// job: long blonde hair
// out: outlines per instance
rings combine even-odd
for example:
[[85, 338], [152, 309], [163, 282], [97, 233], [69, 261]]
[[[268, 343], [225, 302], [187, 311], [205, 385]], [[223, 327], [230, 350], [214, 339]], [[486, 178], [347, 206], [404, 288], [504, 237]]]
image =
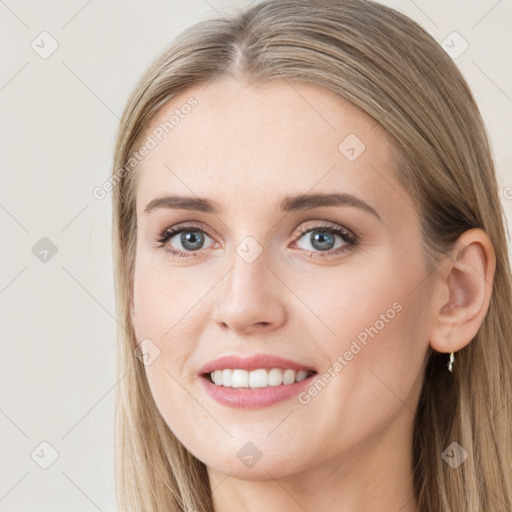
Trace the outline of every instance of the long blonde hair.
[[[414, 425], [413, 459], [415, 490], [421, 512], [492, 512], [512, 510], [512, 322], [511, 277], [504, 217], [486, 131], [475, 101], [459, 70], [433, 38], [414, 21], [386, 6], [363, 0], [324, 1], [283, 0], [262, 2], [226, 19], [219, 18], [200, 22], [183, 32], [152, 64], [130, 96], [118, 130], [113, 169], [113, 241], [117, 315], [124, 328], [119, 329], [115, 448], [117, 497], [122, 510], [213, 512], [212, 498], [205, 465], [195, 457], [177, 440], [162, 418], [151, 395], [143, 366], [133, 351], [136, 342], [128, 308], [132, 297], [136, 239], [135, 166], [128, 165], [153, 117], [166, 102], [193, 85], [203, 84], [222, 76], [242, 77], [252, 83], [261, 83], [278, 78], [307, 82], [329, 89], [370, 115], [394, 138], [400, 156], [395, 175], [413, 197], [420, 219], [424, 250], [433, 265], [452, 248], [461, 233], [476, 226], [486, 231], [496, 251], [496, 274], [489, 309], [475, 338], [458, 353], [452, 375], [446, 371], [446, 356], [429, 349], [424, 382]], [[456, 470], [445, 463], [440, 454], [455, 440], [469, 455]]]

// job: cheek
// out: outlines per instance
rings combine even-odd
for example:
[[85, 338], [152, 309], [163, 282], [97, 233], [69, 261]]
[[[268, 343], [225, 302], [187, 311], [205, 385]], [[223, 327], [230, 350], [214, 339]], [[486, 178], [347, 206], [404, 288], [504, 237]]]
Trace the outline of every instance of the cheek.
[[138, 337], [143, 336], [169, 339], [170, 338], [192, 337], [195, 323], [190, 320], [201, 307], [201, 301], [215, 283], [215, 276], [210, 276], [210, 280], [198, 279], [192, 267], [180, 269], [174, 268], [165, 268], [161, 261], [147, 259], [136, 267], [134, 279], [134, 302], [136, 313], [136, 323], [139, 330]]
[[305, 277], [298, 273], [288, 276], [288, 282], [296, 295], [303, 298], [312, 315], [302, 316], [310, 325], [317, 324], [324, 339], [338, 342], [349, 341], [370, 326], [379, 321], [381, 313], [394, 319], [396, 311], [404, 301], [406, 276], [402, 276], [397, 269], [400, 265], [389, 252], [373, 250], [371, 256], [356, 256], [337, 267], [317, 269], [314, 276], [309, 274]]
[[[145, 366], [146, 375], [156, 403], [159, 408], [178, 403], [190, 403], [190, 398], [184, 390], [192, 381], [196, 369], [189, 366], [193, 355], [197, 350], [197, 340], [201, 339], [202, 324], [198, 317], [201, 307], [200, 299], [204, 294], [204, 288], [192, 279], [181, 279], [176, 281], [177, 272], [163, 271], [155, 265], [140, 265], [135, 271], [134, 300], [136, 315], [134, 322], [137, 342], [155, 355], [151, 360], [151, 364]], [[162, 411], [162, 417], [171, 419], [173, 411]], [[196, 409], [193, 415], [199, 414]]]
[[414, 260], [408, 255], [394, 253], [388, 249], [374, 252], [371, 259], [362, 258], [354, 265], [339, 268], [338, 272], [319, 273], [315, 280], [315, 289], [311, 290], [309, 285], [301, 285], [297, 280], [294, 289], [299, 297], [307, 297], [307, 305], [315, 314], [308, 322], [310, 326], [318, 325], [316, 343], [327, 368], [342, 356], [345, 364], [342, 374], [352, 381], [350, 388], [358, 384], [362, 390], [377, 391], [373, 384], [383, 387], [382, 383], [370, 382], [379, 380], [370, 370], [398, 389], [406, 390], [413, 385], [421, 369], [428, 344], [427, 317], [428, 306], [425, 299], [425, 287], [421, 285], [426, 275], [420, 259]]
[[[323, 354], [325, 365], [322, 369], [328, 383], [322, 391], [311, 395], [311, 402], [305, 406], [304, 415], [323, 419], [327, 408], [330, 417], [322, 420], [326, 433], [326, 450], [335, 449], [343, 450], [360, 441], [375, 435], [397, 416], [403, 414], [407, 419], [415, 408], [421, 387], [423, 362], [428, 343], [423, 317], [425, 308], [420, 295], [409, 294], [411, 288], [382, 269], [366, 282], [354, 278], [352, 283], [359, 285], [350, 291], [333, 289], [325, 303], [322, 319], [334, 332], [316, 340], [316, 345]], [[336, 432], [344, 432], [344, 438], [338, 440]]]
[[142, 345], [157, 355], [151, 359], [151, 363], [144, 367], [151, 394], [160, 413], [171, 430], [182, 442], [187, 441], [187, 430], [191, 417], [202, 422], [204, 411], [190, 395], [189, 391], [194, 384], [191, 370], [187, 362], [197, 349], [195, 340], [200, 339], [200, 323], [197, 318], [198, 307], [197, 302], [202, 295], [200, 287], [192, 280], [182, 279], [183, 274], [159, 268], [155, 262], [137, 266], [135, 273], [134, 288], [134, 301], [136, 316], [134, 324], [138, 343], [145, 339]]

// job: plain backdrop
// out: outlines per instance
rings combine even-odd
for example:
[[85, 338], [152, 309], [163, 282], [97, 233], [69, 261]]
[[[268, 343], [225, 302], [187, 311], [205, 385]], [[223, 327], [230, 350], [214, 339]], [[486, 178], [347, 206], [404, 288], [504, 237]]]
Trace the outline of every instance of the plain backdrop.
[[[129, 93], [151, 60], [184, 28], [204, 18], [227, 14], [250, 3], [243, 0], [134, 1], [62, 0], [43, 2], [24, 0], [0, 0], [0, 126], [1, 148], [0, 229], [2, 234], [0, 276], [0, 309], [2, 340], [0, 363], [0, 511], [46, 511], [59, 512], [112, 511], [116, 509], [113, 470], [113, 416], [116, 379], [116, 325], [111, 253], [111, 195], [100, 201], [91, 192], [109, 178], [115, 131]], [[510, 34], [512, 30], [512, 1], [492, 0], [399, 0], [386, 3], [415, 19], [441, 43], [449, 38], [459, 55], [454, 58], [472, 88], [490, 134], [502, 196], [509, 224], [512, 212], [512, 183], [511, 160], [512, 76], [510, 64]]]

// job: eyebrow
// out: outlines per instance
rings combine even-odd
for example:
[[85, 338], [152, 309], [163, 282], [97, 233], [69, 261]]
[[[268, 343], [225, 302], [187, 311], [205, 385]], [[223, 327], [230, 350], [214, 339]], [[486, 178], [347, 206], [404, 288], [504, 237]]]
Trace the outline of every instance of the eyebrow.
[[[375, 209], [363, 200], [351, 194], [345, 193], [318, 193], [316, 194], [301, 194], [285, 197], [278, 204], [279, 210], [283, 212], [309, 210], [321, 207], [347, 206], [362, 209], [370, 213], [382, 222], [381, 217]], [[166, 195], [152, 200], [145, 208], [144, 212], [148, 213], [158, 208], [179, 209], [197, 211], [214, 214], [219, 214], [224, 212], [217, 202], [206, 198], [193, 197], [170, 195]]]

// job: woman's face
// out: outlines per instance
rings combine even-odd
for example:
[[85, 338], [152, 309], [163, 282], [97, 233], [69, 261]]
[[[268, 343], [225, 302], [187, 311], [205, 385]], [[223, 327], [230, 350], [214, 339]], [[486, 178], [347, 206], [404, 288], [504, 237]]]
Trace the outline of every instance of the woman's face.
[[[428, 268], [421, 249], [419, 220], [411, 198], [393, 177], [394, 148], [380, 125], [332, 93], [312, 85], [277, 80], [258, 87], [227, 79], [189, 89], [162, 108], [143, 139], [148, 149], [140, 165], [137, 186], [137, 236], [133, 320], [138, 342], [149, 355], [144, 369], [156, 404], [167, 424], [184, 446], [213, 471], [247, 479], [278, 478], [331, 464], [338, 468], [358, 457], [400, 458], [409, 448], [429, 336]], [[229, 376], [224, 372], [226, 386], [208, 382], [200, 371], [207, 363], [224, 356], [247, 358], [253, 355], [273, 356], [296, 362], [297, 368], [317, 371], [299, 384], [276, 384], [280, 377], [293, 379], [294, 373], [274, 370], [270, 387], [260, 371], [251, 376], [243, 372], [243, 363], [216, 364], [220, 368], [232, 368], [231, 383], [243, 384], [246, 374], [252, 387], [229, 387]], [[153, 200], [167, 196], [188, 197], [190, 202], [161, 202], [146, 209]], [[294, 197], [338, 194], [338, 200], [311, 200], [294, 201]], [[194, 205], [200, 198], [217, 206], [217, 213]], [[159, 242], [167, 229], [184, 227], [184, 231]], [[265, 368], [264, 358], [255, 362], [255, 368]], [[267, 371], [281, 366], [269, 360]]]

